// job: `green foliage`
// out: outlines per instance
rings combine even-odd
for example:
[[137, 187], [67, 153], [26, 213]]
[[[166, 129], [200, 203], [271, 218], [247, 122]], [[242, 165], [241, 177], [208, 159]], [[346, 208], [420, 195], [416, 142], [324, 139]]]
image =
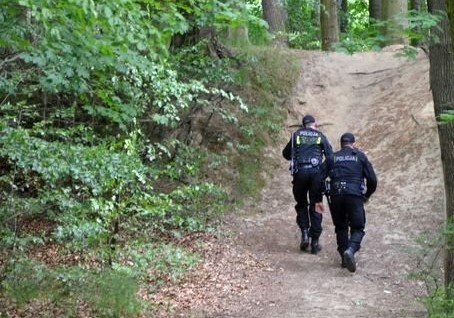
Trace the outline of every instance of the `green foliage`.
[[413, 43], [419, 43], [422, 45], [428, 45], [431, 43], [437, 42], [438, 38], [433, 34], [433, 28], [438, 26], [443, 17], [443, 15], [439, 13], [437, 14], [431, 14], [426, 11], [422, 11], [410, 10], [407, 16], [408, 26], [403, 32], [409, 39]]
[[146, 179], [152, 177], [149, 169], [142, 165], [140, 159], [136, 156], [125, 153], [113, 152], [105, 146], [86, 147], [55, 142], [48, 142], [30, 135], [28, 131], [23, 129], [10, 129], [4, 131], [0, 141], [2, 145], [1, 156], [8, 158], [11, 165], [13, 165], [25, 175], [33, 175], [38, 177], [40, 186], [38, 190], [39, 201], [35, 201], [48, 215], [64, 225], [57, 228], [57, 238], [76, 239], [73, 243], [87, 240], [92, 243], [105, 241], [109, 234], [112, 223], [122, 214], [133, 211], [137, 208], [137, 204], [142, 198], [143, 190], [147, 190]]
[[316, 13], [316, 6], [318, 5], [318, 1], [314, 0], [287, 0], [285, 4], [288, 15], [288, 22], [287, 29], [290, 47], [302, 49], [319, 49], [321, 46], [319, 21], [316, 21], [317, 14]]
[[[449, 110], [445, 112], [441, 114], [440, 115], [440, 120], [444, 122], [454, 122], [454, 110]], [[454, 247], [454, 244], [453, 245]]]
[[[53, 238], [79, 250], [102, 247], [108, 249], [121, 236], [120, 229], [132, 230], [141, 221], [161, 231], [180, 227], [186, 230], [199, 229], [217, 213], [225, 196], [220, 186], [204, 181], [202, 169], [209, 158], [196, 149], [188, 146], [188, 139], [172, 139], [168, 145], [147, 140], [147, 135], [161, 133], [177, 128], [195, 109], [208, 106], [223, 120], [234, 123], [237, 119], [231, 109], [211, 103], [210, 99], [221, 98], [245, 111], [247, 107], [239, 97], [223, 89], [219, 84], [228, 78], [228, 74], [214, 71], [219, 65], [201, 54], [191, 56], [196, 62], [189, 63], [192, 74], [188, 69], [176, 70], [186, 61], [167, 57], [167, 46], [171, 36], [198, 26], [234, 24], [245, 17], [232, 9], [234, 2], [228, 5], [218, 1], [196, 1], [189, 5], [184, 1], [163, 4], [159, 1], [148, 1], [146, 6], [132, 0], [118, 2], [102, 1], [81, 1], [59, 2], [42, 0], [38, 3], [31, 1], [9, 1], [2, 4], [0, 23], [3, 30], [1, 55], [7, 57], [1, 65], [0, 91], [1, 155], [7, 165], [2, 181], [5, 215], [2, 232], [12, 234], [11, 222], [34, 212], [56, 222]], [[8, 240], [8, 246], [26, 241], [27, 233], [14, 233], [15, 241]], [[159, 178], [166, 178], [172, 181], [167, 189], [160, 189]], [[211, 71], [211, 78], [207, 72], [193, 76], [198, 68]], [[201, 208], [203, 201], [212, 204], [210, 209]]]
[[[348, 0], [348, 12], [346, 16], [342, 18], [347, 22], [346, 28], [347, 32], [340, 35], [340, 40], [336, 50], [351, 54], [358, 51], [375, 50], [380, 48], [390, 43], [390, 38], [384, 35], [384, 30], [388, 30], [387, 34], [396, 34], [404, 36], [412, 43], [420, 43], [422, 46], [425, 42], [434, 40], [429, 30], [436, 25], [440, 17], [429, 14], [425, 11], [410, 10], [407, 14], [396, 17], [396, 20], [407, 20], [407, 25], [404, 30], [393, 21], [374, 21], [369, 18], [369, 3], [365, 0]], [[317, 20], [319, 1], [311, 0], [286, 0], [285, 5], [288, 15], [287, 31], [290, 45], [293, 48], [306, 49], [319, 49], [321, 44], [320, 36], [320, 21]], [[407, 49], [404, 55], [409, 55], [414, 54], [415, 50]]]
[[[8, 195], [9, 205], [5, 205], [6, 210], [15, 211], [19, 214], [24, 213], [30, 205], [23, 205], [24, 201], [36, 205], [35, 210], [42, 211], [59, 224], [54, 231], [54, 238], [60, 242], [67, 242], [73, 249], [82, 249], [105, 246], [109, 250], [115, 224], [120, 221], [125, 229], [135, 225], [128, 223], [142, 221], [161, 230], [180, 228], [190, 230], [199, 230], [222, 209], [222, 205], [225, 195], [220, 187], [209, 183], [200, 183], [194, 178], [199, 175], [204, 161], [196, 156], [194, 150], [184, 145], [178, 147], [179, 152], [175, 159], [161, 168], [145, 166], [131, 144], [131, 140], [127, 139], [119, 150], [129, 145], [128, 152], [113, 151], [112, 145], [102, 145], [94, 147], [86, 147], [46, 141], [31, 136], [25, 129], [6, 130], [0, 141], [2, 145], [0, 155], [9, 158], [10, 163], [27, 175], [34, 175], [39, 179], [38, 200], [23, 199]], [[150, 185], [156, 179], [162, 176], [177, 180], [192, 177], [195, 184], [177, 186], [168, 193], [156, 193]], [[204, 208], [207, 203], [211, 208]]]
[[268, 43], [271, 39], [269, 33], [267, 32], [267, 28], [266, 23], [263, 19], [263, 12], [261, 2], [261, 0], [246, 0], [246, 8], [248, 13], [255, 19], [250, 19], [247, 25], [248, 29], [248, 34], [251, 44], [256, 45], [264, 45]]
[[[127, 0], [115, 1], [0, 0], [0, 27], [3, 31], [0, 41], [0, 237], [2, 294], [25, 306], [34, 300], [55, 303], [66, 316], [76, 315], [78, 303], [88, 304], [94, 316], [137, 316], [143, 306], [135, 299], [139, 284], [153, 281], [152, 289], [169, 280], [176, 281], [197, 263], [199, 257], [169, 243], [159, 244], [162, 239], [171, 240], [191, 231], [207, 230], [229, 203], [256, 191], [262, 183], [259, 177], [263, 166], [263, 150], [268, 141], [278, 132], [285, 114], [280, 106], [293, 85], [299, 70], [294, 63], [295, 57], [287, 53], [284, 65], [279, 53], [272, 50], [248, 53], [236, 59], [214, 59], [207, 54], [208, 42], [204, 41], [176, 52], [167, 50], [172, 37], [203, 27], [215, 27], [219, 30], [247, 24], [258, 42], [268, 40], [256, 1], [247, 3], [254, 14], [250, 15], [241, 1], [198, 0], [194, 1]], [[57, 243], [62, 252], [82, 254], [98, 267], [45, 266], [31, 260], [31, 247]], [[30, 257], [17, 260], [19, 253]], [[228, 191], [233, 186], [239, 191]]]
[[366, 26], [369, 24], [369, 6], [368, 1], [364, 0], [349, 0], [348, 3], [348, 17], [347, 15], [348, 26], [347, 28], [348, 32], [354, 36], [357, 34], [361, 34]]
[[[349, 23], [348, 34], [342, 34], [340, 42], [336, 50], [351, 54], [355, 52], [381, 48], [389, 43], [391, 39], [383, 35], [383, 30], [387, 29], [389, 34], [399, 34], [406, 38], [412, 43], [421, 43], [421, 45], [430, 41], [437, 41], [430, 32], [431, 28], [437, 25], [441, 17], [437, 15], [430, 14], [424, 11], [418, 11], [412, 10], [407, 13], [396, 16], [396, 20], [404, 19], [409, 22], [405, 28], [392, 21], [372, 21], [369, 23], [367, 17], [367, 8], [362, 1], [356, 1], [352, 9], [349, 13], [348, 19]], [[410, 46], [406, 46], [399, 54], [412, 57], [417, 53], [416, 49]]]
[[[428, 317], [438, 318], [451, 317], [454, 310], [454, 287], [452, 284], [448, 286], [434, 288], [433, 290], [429, 290], [429, 295], [425, 299], [425, 304], [428, 310]], [[446, 226], [443, 232], [443, 236], [444, 240], [439, 240], [444, 242], [444, 248], [452, 251], [454, 248], [454, 219], [451, 218], [447, 220]]]
[[[34, 115], [42, 115], [43, 103], [48, 115], [61, 110], [50, 104], [56, 97], [60, 102], [63, 96], [74, 110], [67, 120], [93, 120], [105, 126], [105, 120], [124, 131], [139, 116], [148, 116], [160, 125], [175, 126], [179, 119], [179, 112], [189, 106], [199, 93], [205, 93], [205, 88], [197, 81], [179, 82], [175, 71], [162, 60], [167, 51], [167, 45], [172, 35], [184, 32], [196, 26], [236, 23], [242, 19], [242, 15], [233, 12], [234, 3], [227, 5], [215, 0], [207, 1], [195, 1], [191, 7], [183, 1], [162, 4], [158, 1], [149, 1], [146, 7], [133, 0], [119, 2], [103, 1], [73, 1], [56, 3], [52, 0], [28, 1], [5, 1], [0, 19], [0, 27], [6, 31], [2, 36], [2, 42], [7, 58], [1, 66], [6, 70], [0, 81], [0, 95], [9, 96], [3, 101], [9, 101], [13, 107], [17, 105], [34, 105]], [[24, 11], [29, 18], [24, 19]], [[187, 19], [184, 15], [188, 15], [193, 19]]]
[[428, 310], [428, 318], [446, 318], [451, 317], [454, 310], [454, 291], [452, 287], [447, 289], [449, 290], [441, 289], [437, 290], [425, 299], [425, 303]]
[[170, 244], [163, 243], [161, 244], [154, 244], [148, 243], [149, 240], [145, 239], [138, 239], [128, 242], [128, 245], [118, 251], [118, 256], [119, 262], [113, 263], [113, 268], [117, 271], [126, 273], [130, 276], [142, 281], [152, 282], [148, 288], [155, 289], [161, 285], [164, 281], [168, 279], [175, 282], [182, 278], [185, 272], [197, 265], [200, 259], [198, 255], [191, 253], [180, 247]]
[[[222, 184], [211, 183], [204, 171], [212, 155], [189, 145], [191, 137], [172, 131], [183, 131], [179, 125], [190, 120], [195, 111], [208, 108], [227, 124], [237, 124], [236, 109], [245, 112], [248, 108], [239, 97], [221, 86], [233, 82], [227, 71], [228, 63], [211, 59], [204, 54], [207, 42], [194, 48], [194, 54], [169, 56], [167, 49], [171, 36], [197, 27], [214, 25], [222, 27], [241, 22], [244, 16], [234, 10], [235, 2], [227, 4], [221, 1], [177, 1], [165, 3], [161, 1], [147, 1], [147, 5], [135, 0], [109, 1], [1, 1], [0, 26], [4, 31], [0, 40], [0, 156], [2, 160], [0, 183], [0, 253], [11, 258], [17, 250], [26, 253], [31, 246], [56, 241], [72, 251], [82, 252], [103, 264], [117, 264], [121, 254], [121, 245], [146, 231], [151, 237], [204, 229], [225, 207], [226, 195]], [[164, 249], [169, 252], [164, 261], [171, 268], [184, 267], [186, 255], [178, 250]], [[31, 220], [45, 220], [47, 228], [39, 233], [31, 233], [25, 225]], [[29, 299], [34, 297], [46, 281], [37, 275], [37, 282], [30, 278]], [[91, 297], [98, 308], [116, 308], [102, 299], [96, 300], [94, 291]], [[21, 270], [20, 264], [12, 262], [13, 270]], [[116, 277], [104, 276], [100, 280], [111, 281]], [[217, 99], [223, 100], [222, 104], [211, 102]], [[171, 275], [177, 278], [182, 269]]]
[[428, 317], [442, 318], [443, 317], [451, 317], [454, 310], [454, 291], [453, 286], [447, 286], [443, 284], [443, 273], [440, 272], [440, 264], [442, 261], [444, 249], [452, 250], [454, 247], [454, 225], [452, 217], [447, 222], [444, 232], [437, 235], [430, 233], [424, 237], [419, 241], [419, 248], [416, 254], [418, 258], [418, 272], [412, 274], [411, 278], [424, 282], [427, 292], [427, 296], [422, 297], [422, 301], [426, 307], [428, 312]]

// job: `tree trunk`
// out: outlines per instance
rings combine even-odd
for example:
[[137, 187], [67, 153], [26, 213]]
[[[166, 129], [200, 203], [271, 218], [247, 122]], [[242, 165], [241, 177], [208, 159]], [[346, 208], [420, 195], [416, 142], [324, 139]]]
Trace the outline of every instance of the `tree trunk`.
[[369, 19], [380, 20], [382, 19], [382, 0], [369, 0]]
[[316, 26], [320, 26], [321, 16], [321, 4], [320, 2], [321, 0], [317, 1], [312, 2], [314, 6], [314, 9], [312, 13], [312, 20], [314, 25]]
[[274, 39], [273, 41], [276, 45], [281, 46], [288, 47], [288, 42], [285, 35], [286, 25], [287, 16], [285, 11], [279, 0], [262, 0], [262, 4], [263, 14], [264, 20], [268, 23], [269, 27], [269, 32], [273, 35]]
[[392, 25], [385, 30], [385, 34], [388, 38], [388, 44], [408, 44], [408, 39], [400, 31], [408, 25], [408, 21], [401, 16], [408, 12], [408, 5], [407, 0], [383, 0], [382, 7], [382, 16], [383, 20], [389, 20]]
[[447, 1], [447, 14], [449, 19], [450, 25], [450, 37], [452, 46], [452, 50], [454, 53], [454, 2], [452, 1]]
[[322, 46], [322, 50], [329, 51], [334, 49], [335, 44], [339, 42], [339, 32], [338, 13], [337, 0], [321, 0], [321, 24]]
[[[445, 130], [444, 135], [446, 135], [441, 144], [442, 147], [446, 147], [445, 161], [443, 161], [443, 166], [445, 174], [446, 202], [446, 209], [448, 220], [450, 220], [451, 224], [454, 223], [454, 170], [453, 166], [454, 158], [454, 123], [451, 122], [442, 128]], [[454, 253], [452, 249], [454, 244], [450, 246], [450, 250], [445, 253], [445, 273], [446, 287], [450, 284], [454, 284]], [[447, 1], [447, 10], [450, 28], [451, 51], [450, 53], [452, 60], [454, 57], [453, 55], [454, 51], [454, 2], [450, 0], [451, 1]], [[454, 99], [451, 95], [451, 100], [447, 103], [449, 109], [454, 110]], [[451, 94], [454, 94], [452, 85], [451, 87]], [[442, 159], [443, 157], [443, 149], [442, 151]], [[451, 297], [453, 291], [451, 289]]]
[[413, 10], [420, 11], [421, 9], [421, 5], [422, 1], [420, 0], [411, 0], [410, 2], [410, 6], [411, 10]]
[[338, 0], [339, 12], [339, 16], [340, 32], [346, 33], [347, 32], [348, 24], [348, 0]]
[[[433, 33], [439, 37], [439, 42], [430, 44], [430, 79], [434, 102], [435, 114], [437, 119], [441, 113], [447, 110], [454, 110], [454, 61], [450, 27], [448, 18], [444, 18], [440, 23], [440, 29], [433, 27]], [[454, 122], [448, 123], [439, 123], [438, 128], [441, 150], [441, 155], [444, 177], [447, 221], [452, 227], [454, 220], [454, 158]], [[449, 246], [445, 249], [444, 270], [446, 287], [454, 282], [454, 253], [453, 246]], [[440, 11], [446, 12], [447, 8], [445, 0], [429, 0], [428, 3], [429, 12], [434, 13]], [[452, 236], [448, 242], [452, 244]], [[452, 9], [451, 4], [448, 8]]]

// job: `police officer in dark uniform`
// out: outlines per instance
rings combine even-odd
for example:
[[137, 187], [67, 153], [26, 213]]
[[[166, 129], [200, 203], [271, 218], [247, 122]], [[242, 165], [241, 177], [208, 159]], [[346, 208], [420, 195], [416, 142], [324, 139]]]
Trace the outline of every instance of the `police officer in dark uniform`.
[[356, 268], [355, 253], [360, 249], [362, 240], [365, 234], [364, 230], [366, 221], [364, 207], [364, 203], [368, 201], [371, 195], [375, 192], [377, 185], [377, 179], [373, 168], [366, 155], [362, 152], [353, 146], [355, 142], [354, 134], [346, 133], [341, 136], [341, 150], [336, 152], [326, 160], [326, 167], [329, 179], [329, 204], [334, 226], [336, 234], [338, 251], [342, 258], [342, 267], [346, 267], [351, 272], [355, 272]]
[[295, 209], [297, 214], [296, 221], [301, 230], [302, 236], [300, 246], [300, 250], [305, 251], [309, 245], [309, 238], [311, 238], [311, 254], [317, 254], [321, 249], [319, 242], [319, 238], [322, 231], [322, 216], [321, 211], [316, 211], [316, 206], [322, 203], [322, 192], [321, 186], [324, 179], [323, 159], [333, 154], [332, 148], [325, 135], [316, 129], [316, 125], [315, 118], [310, 115], [303, 116], [303, 126], [294, 132], [286, 146], [283, 150], [283, 157], [291, 162], [290, 170], [293, 176], [293, 194], [297, 203]]

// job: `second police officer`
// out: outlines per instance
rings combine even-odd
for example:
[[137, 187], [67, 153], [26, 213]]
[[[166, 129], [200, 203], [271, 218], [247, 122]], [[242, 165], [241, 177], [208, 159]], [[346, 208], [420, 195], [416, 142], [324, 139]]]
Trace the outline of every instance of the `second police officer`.
[[326, 160], [326, 167], [329, 179], [329, 203], [337, 240], [337, 249], [341, 256], [342, 260], [342, 267], [346, 267], [351, 272], [356, 272], [356, 266], [355, 253], [360, 249], [362, 240], [365, 234], [364, 230], [366, 221], [364, 207], [364, 203], [368, 201], [371, 195], [375, 192], [377, 185], [377, 178], [372, 165], [365, 154], [361, 151], [353, 146], [355, 142], [354, 134], [346, 133], [341, 136], [341, 150], [336, 152]]

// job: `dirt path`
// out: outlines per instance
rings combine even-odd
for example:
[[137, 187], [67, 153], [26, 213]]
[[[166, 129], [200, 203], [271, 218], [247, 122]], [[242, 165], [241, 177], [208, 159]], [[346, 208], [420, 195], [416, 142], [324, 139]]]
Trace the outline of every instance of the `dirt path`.
[[425, 283], [408, 277], [425, 267], [424, 263], [432, 261], [438, 250], [429, 250], [424, 258], [419, 241], [436, 240], [443, 220], [442, 205], [443, 182], [438, 138], [429, 83], [429, 63], [426, 55], [422, 51], [414, 61], [394, 57], [396, 48], [390, 48], [379, 53], [363, 53], [350, 56], [334, 53], [302, 52], [301, 76], [288, 108], [287, 126], [301, 122], [302, 114], [311, 113], [322, 123], [328, 124], [320, 129], [327, 135], [336, 151], [339, 147], [339, 136], [348, 130], [356, 135], [358, 147], [367, 153], [376, 170], [379, 181], [378, 189], [366, 207], [366, 233], [361, 251], [357, 254], [358, 268], [354, 274], [340, 267], [340, 258], [336, 250], [334, 231], [329, 211], [325, 212], [321, 240], [323, 250], [317, 255], [299, 252], [299, 231], [296, 227], [294, 206], [288, 164], [281, 156], [281, 151], [287, 142], [291, 132], [290, 128], [282, 132], [280, 145], [269, 149], [268, 154], [275, 163], [273, 174], [258, 201], [254, 199], [240, 212], [225, 221], [232, 231], [232, 239], [209, 243], [204, 263], [187, 280], [163, 292], [164, 297], [178, 309], [169, 316], [180, 317], [288, 318], [294, 317], [327, 318], [333, 317], [404, 318], [426, 317], [425, 309], [418, 298], [426, 293]]
[[352, 131], [357, 137], [357, 146], [366, 151], [376, 170], [379, 180], [378, 190], [366, 207], [367, 218], [366, 231], [362, 249], [358, 254], [358, 271], [353, 274], [340, 267], [340, 259], [336, 250], [334, 232], [329, 212], [324, 215], [324, 231], [321, 238], [323, 250], [316, 256], [298, 251], [299, 236], [295, 220], [294, 206], [287, 163], [280, 157], [291, 130], [287, 130], [283, 135], [281, 148], [270, 149], [270, 155], [282, 161], [262, 194], [262, 201], [250, 208], [253, 213], [236, 224], [239, 240], [249, 250], [270, 265], [260, 279], [252, 282], [249, 291], [216, 317], [347, 317], [426, 317], [425, 308], [417, 299], [426, 293], [423, 282], [408, 279], [409, 275], [417, 271], [420, 256], [418, 240], [428, 234], [428, 239], [434, 238], [442, 222], [442, 175], [437, 133], [429, 87], [428, 60], [423, 52], [414, 60], [395, 58], [393, 47], [379, 53], [363, 53], [352, 56], [334, 53], [310, 53], [303, 61], [302, 74], [289, 111], [288, 125], [298, 123], [304, 113], [312, 113], [320, 122], [333, 124], [322, 127], [335, 149], [339, 148], [338, 138], [343, 132]]

